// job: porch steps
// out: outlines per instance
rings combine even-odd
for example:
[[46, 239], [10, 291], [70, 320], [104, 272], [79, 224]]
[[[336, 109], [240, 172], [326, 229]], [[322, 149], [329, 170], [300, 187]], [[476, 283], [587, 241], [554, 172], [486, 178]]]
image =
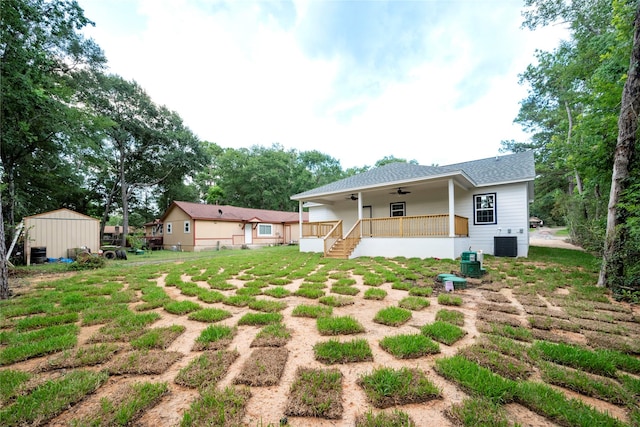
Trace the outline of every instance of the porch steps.
[[351, 254], [355, 248], [348, 249], [347, 241], [343, 239], [338, 239], [325, 255], [326, 258], [343, 259], [348, 259]]

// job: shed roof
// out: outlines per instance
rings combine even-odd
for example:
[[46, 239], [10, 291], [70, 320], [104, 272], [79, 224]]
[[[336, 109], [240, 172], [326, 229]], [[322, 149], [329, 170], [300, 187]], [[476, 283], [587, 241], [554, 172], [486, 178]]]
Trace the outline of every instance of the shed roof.
[[535, 164], [532, 150], [524, 152], [443, 166], [425, 166], [399, 162], [392, 163], [304, 192], [292, 196], [293, 201], [316, 195], [343, 192], [354, 192], [362, 189], [385, 185], [391, 183], [406, 183], [416, 181], [426, 181], [454, 175], [462, 175], [472, 184], [477, 187], [516, 182], [533, 181], [535, 177]]
[[[163, 221], [171, 210], [176, 207], [181, 209], [191, 218], [197, 220], [213, 220], [237, 222], [287, 223], [295, 223], [299, 222], [299, 212], [290, 212], [248, 208], [238, 207], [227, 205], [215, 205], [178, 201], [174, 201], [165, 213], [161, 219]], [[308, 221], [308, 213], [303, 213], [303, 221]]]
[[58, 209], [29, 216], [24, 217], [24, 219], [73, 219], [92, 220], [98, 222], [100, 221], [95, 218], [89, 216], [72, 210], [67, 208]]

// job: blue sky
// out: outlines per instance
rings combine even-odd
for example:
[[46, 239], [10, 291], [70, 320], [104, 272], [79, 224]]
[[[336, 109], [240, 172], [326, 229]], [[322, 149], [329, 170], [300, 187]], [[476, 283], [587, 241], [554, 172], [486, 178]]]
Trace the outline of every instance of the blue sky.
[[114, 0], [77, 0], [88, 18], [97, 24], [85, 32], [103, 48], [109, 61], [109, 71], [139, 83], [155, 101], [179, 113], [188, 127], [202, 139], [233, 148], [279, 143], [287, 149], [318, 150], [339, 160], [343, 168], [369, 166], [387, 155], [417, 161], [421, 164], [445, 164], [495, 156], [502, 140], [525, 140], [528, 136], [513, 122], [527, 89], [518, 84], [518, 76], [534, 59], [535, 49], [550, 50], [557, 46], [564, 29], [555, 27], [533, 32], [520, 28], [522, 5], [521, 0], [308, 1]]

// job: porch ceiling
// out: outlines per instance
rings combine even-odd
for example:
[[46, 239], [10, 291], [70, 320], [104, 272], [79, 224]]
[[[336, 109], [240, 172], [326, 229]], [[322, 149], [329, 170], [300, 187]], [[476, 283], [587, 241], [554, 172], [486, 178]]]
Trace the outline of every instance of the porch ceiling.
[[[367, 188], [352, 189], [339, 192], [314, 195], [298, 199], [304, 202], [316, 203], [330, 205], [350, 199], [353, 194], [356, 198], [360, 191], [364, 200], [383, 197], [391, 199], [394, 198], [401, 198], [404, 200], [409, 200], [416, 197], [420, 198], [425, 194], [437, 189], [448, 189], [448, 179], [452, 178], [457, 187], [467, 190], [474, 185], [462, 175], [437, 179], [400, 183], [391, 183], [386, 185]], [[402, 195], [396, 193], [399, 187], [404, 191], [408, 191], [411, 193]]]

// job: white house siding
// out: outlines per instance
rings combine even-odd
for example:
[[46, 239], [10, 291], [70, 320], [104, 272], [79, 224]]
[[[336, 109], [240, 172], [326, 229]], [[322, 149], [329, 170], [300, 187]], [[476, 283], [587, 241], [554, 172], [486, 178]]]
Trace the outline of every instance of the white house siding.
[[469, 238], [363, 238], [349, 258], [366, 257], [374, 257], [379, 256], [391, 258], [397, 257], [418, 258], [424, 259], [429, 258], [445, 258], [454, 259], [460, 256], [462, 249], [469, 245]]
[[[528, 194], [526, 182], [500, 186], [479, 188], [467, 193], [462, 199], [456, 197], [456, 214], [469, 217], [469, 233], [471, 250], [476, 251], [481, 250], [486, 254], [494, 254], [494, 236], [517, 236], [517, 256], [522, 257], [528, 256], [529, 231], [528, 226]], [[497, 224], [481, 225], [474, 225], [473, 212], [473, 194], [496, 193], [496, 208]], [[457, 193], [462, 196], [464, 192], [458, 189]]]

